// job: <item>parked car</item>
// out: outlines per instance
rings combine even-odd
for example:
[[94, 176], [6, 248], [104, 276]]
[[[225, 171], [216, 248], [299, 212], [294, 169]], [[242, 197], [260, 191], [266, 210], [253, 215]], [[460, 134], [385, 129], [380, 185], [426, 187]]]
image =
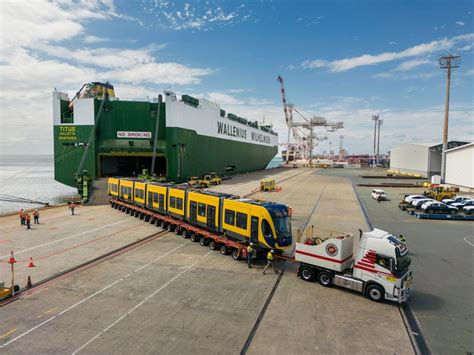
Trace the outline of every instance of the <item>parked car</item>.
[[447, 199], [443, 199], [441, 202], [446, 204], [449, 205], [453, 203], [462, 202], [466, 200], [468, 200], [472, 198], [470, 197], [462, 196], [458, 196], [458, 197]]
[[387, 195], [385, 191], [380, 189], [373, 189], [372, 192], [372, 198], [379, 201], [382, 200], [388, 200], [388, 199]]
[[433, 202], [435, 203], [427, 203], [423, 204], [422, 209], [424, 211], [430, 214], [436, 213], [437, 214], [449, 214], [453, 215], [457, 213], [458, 212], [458, 208], [438, 202]]
[[469, 206], [474, 205], [474, 200], [472, 199], [467, 199], [461, 202], [455, 202], [450, 204], [450, 205], [461, 209], [466, 206]]
[[469, 215], [474, 213], [474, 205], [471, 205], [463, 207], [462, 211], [466, 214], [468, 214]]
[[423, 195], [409, 195], [407, 196], [406, 196], [404, 200], [409, 203], [413, 200], [420, 199], [426, 199], [427, 197]]
[[432, 201], [427, 201], [422, 204], [420, 208], [421, 209], [426, 209], [427, 207], [428, 206], [434, 203], [435, 203], [439, 202], [435, 200], [430, 200]]
[[416, 199], [411, 201], [410, 204], [416, 208], [421, 208], [421, 207], [424, 203], [431, 202], [437, 202], [436, 200], [428, 198], [424, 198], [426, 199]]

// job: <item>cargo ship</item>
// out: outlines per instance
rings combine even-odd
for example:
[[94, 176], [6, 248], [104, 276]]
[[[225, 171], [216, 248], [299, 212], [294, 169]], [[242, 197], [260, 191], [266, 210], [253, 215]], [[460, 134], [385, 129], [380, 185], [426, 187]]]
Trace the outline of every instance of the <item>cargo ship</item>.
[[264, 169], [278, 152], [278, 136], [270, 126], [262, 126], [221, 109], [218, 104], [204, 99], [197, 99], [187, 95], [178, 96], [173, 91], [166, 91], [152, 102], [146, 101], [123, 101], [115, 97], [114, 87], [108, 83], [93, 82], [84, 85], [71, 100], [66, 92], [53, 91], [54, 153], [55, 180], [73, 187], [77, 186], [77, 175], [86, 172], [89, 179], [94, 180], [98, 178], [112, 176], [137, 176], [144, 169], [148, 169], [150, 175], [163, 178], [169, 181], [182, 182], [192, 176], [201, 176], [210, 172], [226, 175]]

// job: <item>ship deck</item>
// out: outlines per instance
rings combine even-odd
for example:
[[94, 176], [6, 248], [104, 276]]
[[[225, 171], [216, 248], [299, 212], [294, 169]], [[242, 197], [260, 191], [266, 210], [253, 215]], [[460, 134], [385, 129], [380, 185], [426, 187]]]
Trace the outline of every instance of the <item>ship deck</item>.
[[[239, 262], [171, 233], [165, 233], [157, 238], [104, 260], [58, 278], [23, 293], [19, 299], [3, 307], [0, 328], [0, 348], [3, 353], [77, 353], [239, 353], [247, 345], [247, 353], [413, 353], [413, 348], [398, 306], [390, 303], [376, 304], [359, 295], [340, 288], [325, 288], [315, 283], [306, 283], [297, 278], [295, 267], [290, 265], [274, 291], [277, 276], [270, 273], [262, 275], [263, 261], [257, 262], [254, 268], [248, 269], [245, 262]], [[18, 284], [24, 286], [29, 275], [34, 283], [162, 230], [106, 206], [77, 207], [75, 216], [71, 216], [66, 206], [41, 211], [40, 225], [33, 225], [30, 231], [21, 226], [17, 216], [0, 217], [0, 280], [8, 284], [11, 277], [7, 261], [11, 249], [16, 255], [15, 276]], [[320, 174], [318, 169], [291, 168], [265, 171], [239, 175], [213, 189], [246, 196], [257, 188], [260, 178], [275, 178], [283, 190], [276, 193], [254, 193], [252, 197], [282, 202], [293, 207], [293, 231], [306, 225], [358, 234], [358, 229], [367, 229], [366, 221], [350, 179]], [[26, 267], [31, 256], [37, 267]], [[280, 260], [276, 265], [281, 269], [284, 263]]]

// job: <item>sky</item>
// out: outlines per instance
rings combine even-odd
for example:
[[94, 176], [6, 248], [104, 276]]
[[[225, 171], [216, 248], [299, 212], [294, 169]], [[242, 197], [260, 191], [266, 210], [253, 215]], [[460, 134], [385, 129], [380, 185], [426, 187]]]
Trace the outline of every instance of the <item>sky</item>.
[[[277, 76], [283, 76], [288, 100], [306, 118], [318, 116], [334, 122], [343, 121], [345, 128], [333, 133], [319, 127], [317, 135], [329, 139], [320, 143], [315, 152], [339, 148], [339, 136], [344, 135], [344, 148], [351, 154], [371, 153], [373, 149], [373, 114], [382, 118], [380, 151], [384, 153], [402, 142], [440, 142], [442, 138], [446, 75], [437, 62], [441, 54], [461, 54], [461, 66], [452, 73], [449, 139], [472, 141], [474, 134], [473, 84], [474, 80], [474, 56], [473, 1], [393, 0], [262, 1], [84, 0], [20, 0], [12, 1], [0, 0], [0, 154], [53, 154], [52, 93], [54, 89], [72, 94], [88, 81], [111, 81], [120, 100], [150, 100], [167, 89], [215, 101], [225, 110], [250, 119], [273, 123], [281, 143], [286, 142], [287, 132]], [[295, 113], [294, 121], [303, 121], [302, 117]]]

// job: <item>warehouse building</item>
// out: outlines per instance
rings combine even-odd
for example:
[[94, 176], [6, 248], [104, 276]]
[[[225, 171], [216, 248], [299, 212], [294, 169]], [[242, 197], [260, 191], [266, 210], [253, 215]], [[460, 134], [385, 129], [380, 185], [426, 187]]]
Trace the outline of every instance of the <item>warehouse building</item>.
[[447, 184], [458, 187], [462, 190], [467, 190], [474, 189], [474, 143], [471, 143], [453, 148], [446, 151], [446, 174], [445, 179]]
[[[392, 149], [390, 159], [390, 169], [396, 171], [409, 174], [418, 174], [422, 177], [429, 178], [434, 175], [441, 175], [441, 160], [442, 144], [434, 143], [404, 143]], [[467, 144], [467, 142], [453, 141], [448, 141], [448, 149], [458, 147]]]

